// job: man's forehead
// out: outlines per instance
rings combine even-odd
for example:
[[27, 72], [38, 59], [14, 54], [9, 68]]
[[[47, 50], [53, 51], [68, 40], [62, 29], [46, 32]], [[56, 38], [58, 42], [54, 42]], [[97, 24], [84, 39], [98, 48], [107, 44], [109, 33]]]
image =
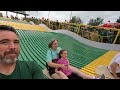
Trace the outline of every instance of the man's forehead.
[[10, 37], [13, 38], [11, 37], [15, 38], [18, 38], [16, 34], [14, 32], [10, 31], [2, 31], [4, 30], [0, 31], [0, 38], [4, 38], [7, 37], [5, 38]]
[[15, 33], [11, 31], [1, 30], [0, 29], [0, 34], [14, 34], [17, 35]]

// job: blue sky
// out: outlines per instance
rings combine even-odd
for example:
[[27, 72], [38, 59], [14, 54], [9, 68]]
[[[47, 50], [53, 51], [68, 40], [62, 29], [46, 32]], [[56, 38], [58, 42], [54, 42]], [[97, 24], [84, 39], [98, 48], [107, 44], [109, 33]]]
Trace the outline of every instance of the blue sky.
[[[114, 23], [117, 19], [117, 17], [118, 19], [120, 15], [120, 11], [72, 11], [72, 16], [79, 16], [82, 20], [84, 24], [88, 23], [91, 18], [101, 17], [104, 18], [104, 23], [105, 23], [110, 20], [110, 21]], [[31, 12], [27, 11], [25, 12], [31, 15], [30, 16], [30, 17], [34, 17], [41, 18], [43, 17], [47, 19], [48, 17], [48, 13], [49, 15], [49, 19], [54, 21], [59, 20], [57, 21], [64, 22], [65, 20], [69, 21], [70, 19], [71, 11], [50, 11], [50, 14], [49, 11], [38, 11], [38, 13], [34, 11], [29, 11]], [[8, 13], [10, 17], [11, 14], [15, 16], [17, 14], [9, 12], [10, 13]], [[5, 17], [5, 11], [0, 11], [1, 12], [2, 12]], [[18, 14], [19, 18], [23, 17], [23, 15], [19, 15]]]

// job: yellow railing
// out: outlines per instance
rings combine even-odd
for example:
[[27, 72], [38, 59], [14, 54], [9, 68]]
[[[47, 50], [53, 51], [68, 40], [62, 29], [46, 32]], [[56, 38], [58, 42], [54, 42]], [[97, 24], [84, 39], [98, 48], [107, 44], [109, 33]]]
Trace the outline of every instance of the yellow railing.
[[[94, 26], [88, 25], [79, 24], [71, 23], [59, 22], [59, 24], [57, 27], [56, 22], [52, 21], [50, 21], [49, 25], [47, 21], [45, 22], [43, 21], [49, 28], [54, 29], [63, 29], [70, 30], [72, 28], [77, 31], [74, 32], [77, 34], [79, 34], [81, 29], [79, 28], [82, 26], [89, 27], [94, 28], [92, 27], [99, 29], [103, 29], [109, 31], [107, 30], [115, 31], [118, 33], [116, 35], [104, 36], [99, 35], [99, 36], [101, 40], [101, 42], [103, 42], [103, 38], [115, 37], [113, 41], [113, 44], [115, 44], [119, 35], [120, 35], [120, 29], [112, 28], [106, 28], [98, 26]], [[92, 33], [94, 32], [87, 32], [91, 34]]]
[[114, 45], [120, 33], [120, 31], [118, 31], [113, 43]]

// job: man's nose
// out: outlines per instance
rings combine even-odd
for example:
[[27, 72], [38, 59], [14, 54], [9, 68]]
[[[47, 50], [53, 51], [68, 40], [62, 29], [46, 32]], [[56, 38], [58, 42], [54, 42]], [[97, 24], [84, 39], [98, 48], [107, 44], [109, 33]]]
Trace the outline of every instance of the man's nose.
[[9, 47], [10, 49], [14, 49], [15, 48], [15, 44], [12, 42], [10, 42]]

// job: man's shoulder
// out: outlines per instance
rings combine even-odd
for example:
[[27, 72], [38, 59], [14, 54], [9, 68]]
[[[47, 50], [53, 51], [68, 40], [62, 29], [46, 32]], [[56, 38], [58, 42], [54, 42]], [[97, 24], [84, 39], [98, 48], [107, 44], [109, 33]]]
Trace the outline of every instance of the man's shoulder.
[[17, 61], [18, 65], [23, 68], [24, 67], [26, 67], [30, 69], [30, 70], [36, 68], [40, 67], [39, 66], [39, 64], [34, 61]]
[[31, 64], [31, 65], [35, 63], [34, 61], [21, 61], [17, 60], [17, 63], [20, 64]]

